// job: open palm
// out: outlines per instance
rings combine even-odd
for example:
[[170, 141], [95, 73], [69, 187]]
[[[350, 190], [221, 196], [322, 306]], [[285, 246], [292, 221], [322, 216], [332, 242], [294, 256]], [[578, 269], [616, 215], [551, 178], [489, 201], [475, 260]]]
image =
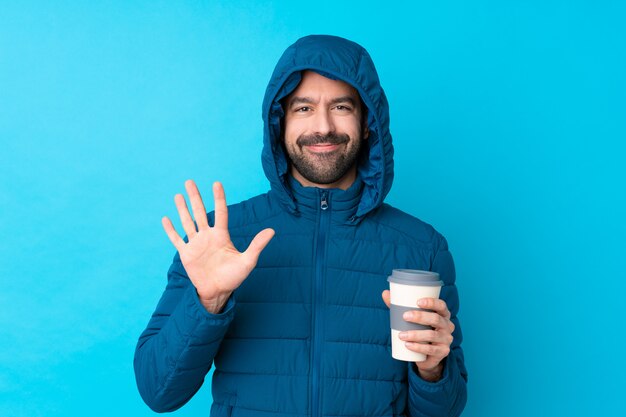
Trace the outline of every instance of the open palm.
[[241, 285], [256, 265], [259, 255], [274, 235], [274, 229], [265, 229], [258, 233], [244, 252], [239, 252], [232, 243], [228, 230], [228, 212], [223, 187], [219, 182], [213, 183], [213, 192], [215, 204], [215, 223], [213, 227], [209, 226], [205, 208], [197, 186], [192, 180], [187, 180], [185, 186], [192, 208], [195, 224], [182, 194], [176, 194], [175, 202], [183, 228], [188, 238], [187, 244], [178, 234], [169, 218], [163, 217], [162, 221], [163, 227], [169, 238], [178, 251], [183, 265], [189, 277], [196, 289], [201, 301], [211, 300], [221, 296], [228, 295]]

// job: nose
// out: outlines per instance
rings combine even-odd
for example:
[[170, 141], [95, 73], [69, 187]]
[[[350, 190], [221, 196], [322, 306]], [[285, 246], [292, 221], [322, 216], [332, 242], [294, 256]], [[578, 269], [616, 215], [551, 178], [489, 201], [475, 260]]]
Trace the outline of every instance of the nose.
[[312, 121], [313, 123], [312, 129], [315, 134], [324, 135], [335, 131], [334, 123], [331, 115], [328, 110], [318, 110], [315, 115]]

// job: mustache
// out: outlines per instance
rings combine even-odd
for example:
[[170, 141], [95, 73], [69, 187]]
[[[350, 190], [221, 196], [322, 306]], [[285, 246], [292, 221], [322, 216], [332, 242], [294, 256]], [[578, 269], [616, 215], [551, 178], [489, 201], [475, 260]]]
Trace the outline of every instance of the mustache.
[[300, 147], [314, 145], [322, 143], [337, 144], [341, 144], [349, 142], [350, 138], [347, 134], [339, 134], [331, 132], [324, 135], [302, 135], [296, 140], [296, 144]]

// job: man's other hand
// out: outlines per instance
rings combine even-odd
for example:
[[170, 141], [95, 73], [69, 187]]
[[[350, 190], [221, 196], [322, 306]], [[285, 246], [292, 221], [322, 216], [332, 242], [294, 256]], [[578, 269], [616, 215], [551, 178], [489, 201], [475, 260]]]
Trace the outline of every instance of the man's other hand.
[[[423, 298], [416, 301], [416, 307], [432, 310], [432, 312], [415, 310], [405, 312], [403, 317], [406, 321], [432, 327], [432, 330], [417, 330], [402, 332], [398, 336], [404, 341], [408, 349], [426, 355], [426, 360], [415, 364], [421, 377], [429, 381], [436, 381], [441, 379], [443, 371], [443, 361], [449, 354], [453, 338], [452, 334], [455, 327], [451, 320], [451, 314], [444, 300], [432, 298]], [[385, 290], [382, 294], [383, 301], [390, 308], [390, 290]]]
[[251, 242], [246, 251], [242, 253], [237, 250], [231, 241], [228, 229], [228, 212], [222, 183], [216, 182], [212, 185], [215, 204], [215, 223], [213, 227], [209, 227], [207, 215], [201, 196], [193, 180], [186, 180], [185, 187], [191, 204], [195, 225], [182, 194], [176, 194], [174, 199], [183, 228], [188, 238], [187, 244], [179, 235], [168, 217], [162, 217], [162, 225], [168, 237], [179, 253], [181, 261], [198, 294], [200, 300], [207, 310], [213, 313], [219, 312], [232, 292], [241, 285], [256, 265], [259, 255], [274, 235], [274, 230], [269, 228], [258, 233]]

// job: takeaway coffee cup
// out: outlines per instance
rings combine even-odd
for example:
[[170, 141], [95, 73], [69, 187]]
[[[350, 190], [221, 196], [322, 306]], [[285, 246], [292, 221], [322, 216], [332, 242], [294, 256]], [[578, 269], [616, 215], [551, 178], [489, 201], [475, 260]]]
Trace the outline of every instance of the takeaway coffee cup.
[[409, 322], [403, 319], [403, 314], [407, 311], [417, 310], [432, 311], [416, 307], [418, 300], [426, 297], [439, 298], [441, 288], [443, 284], [437, 272], [406, 269], [394, 269], [388, 279], [390, 286], [390, 317], [392, 348], [392, 357], [399, 360], [405, 361], [420, 362], [426, 360], [426, 355], [409, 350], [405, 345], [405, 341], [399, 339], [398, 334], [403, 331], [432, 329], [432, 327]]

